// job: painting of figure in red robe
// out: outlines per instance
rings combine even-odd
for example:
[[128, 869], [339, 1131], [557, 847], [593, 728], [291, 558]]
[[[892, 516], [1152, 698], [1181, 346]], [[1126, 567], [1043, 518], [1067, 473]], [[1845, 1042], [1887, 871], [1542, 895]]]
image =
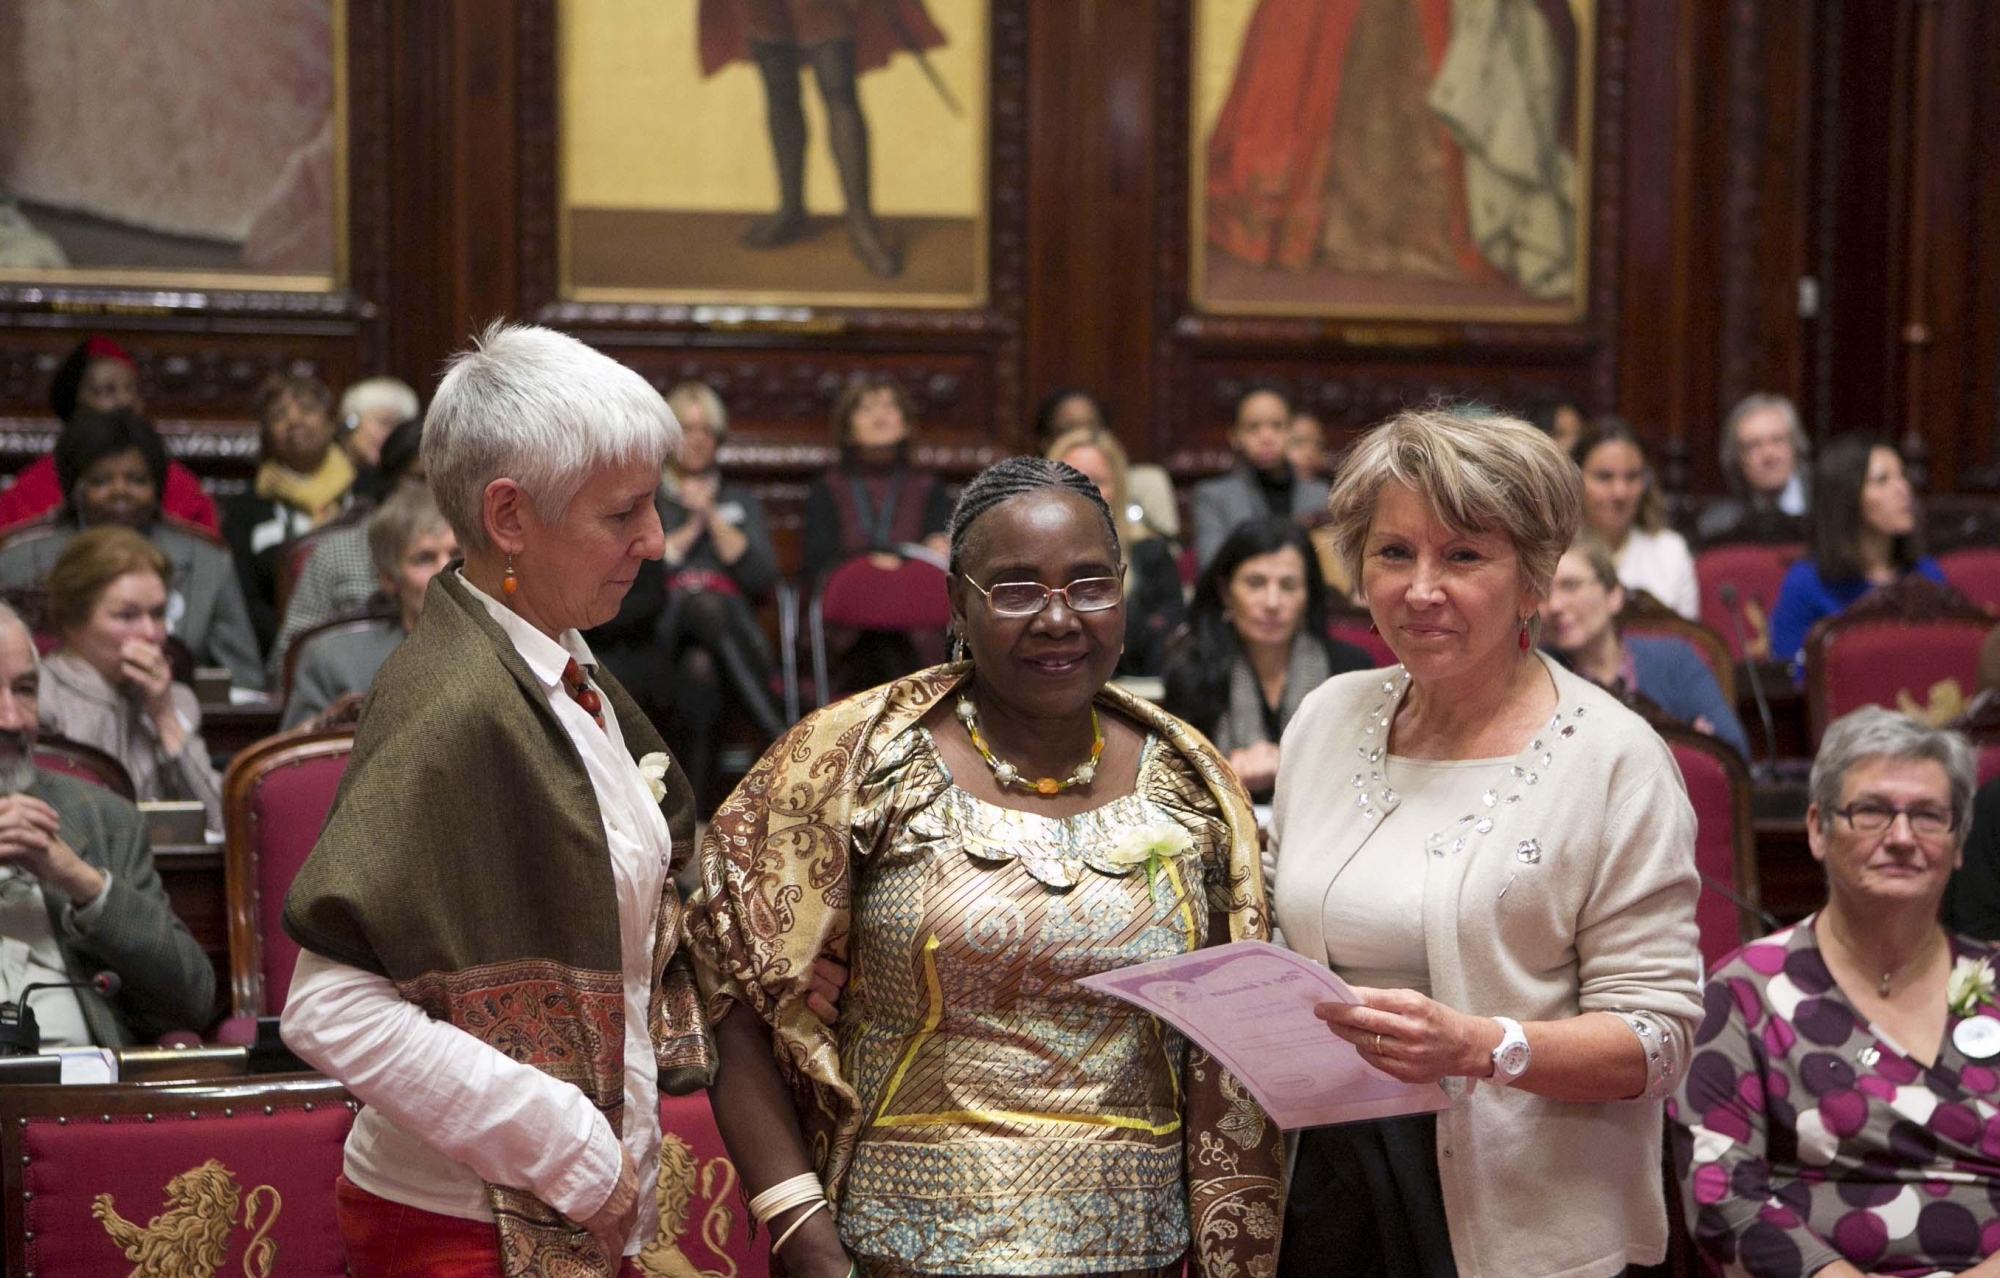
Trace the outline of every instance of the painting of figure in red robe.
[[344, 221], [344, 0], [0, 0], [0, 279], [63, 285], [207, 287], [319, 291], [333, 289], [345, 278]]
[[982, 301], [984, 272], [986, 0], [698, 0], [561, 0], [565, 289], [581, 299], [966, 306]]
[[1594, 0], [1196, 0], [1191, 199], [1193, 298], [1207, 312], [1399, 319], [1573, 322], [1583, 315], [1586, 283]]

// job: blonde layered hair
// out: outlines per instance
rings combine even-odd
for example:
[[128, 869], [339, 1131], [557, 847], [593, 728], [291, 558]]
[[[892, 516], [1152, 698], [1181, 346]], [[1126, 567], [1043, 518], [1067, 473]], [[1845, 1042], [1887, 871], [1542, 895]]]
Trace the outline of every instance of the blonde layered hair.
[[1498, 414], [1458, 408], [1426, 408], [1405, 411], [1363, 435], [1344, 455], [1329, 500], [1332, 529], [1342, 561], [1359, 584], [1362, 559], [1381, 489], [1389, 482], [1401, 483], [1420, 495], [1444, 524], [1458, 534], [1502, 533], [1510, 539], [1521, 561], [1524, 582], [1535, 596], [1546, 599], [1557, 564], [1576, 536], [1582, 521], [1581, 477], [1576, 466], [1553, 439], [1525, 421]]
[[1106, 429], [1096, 426], [1082, 426], [1063, 431], [1050, 441], [1042, 455], [1045, 460], [1063, 462], [1067, 454], [1081, 447], [1095, 448], [1105, 457], [1111, 468], [1113, 479], [1113, 492], [1110, 503], [1122, 544], [1151, 535], [1149, 530], [1129, 519], [1129, 458], [1119, 441]]

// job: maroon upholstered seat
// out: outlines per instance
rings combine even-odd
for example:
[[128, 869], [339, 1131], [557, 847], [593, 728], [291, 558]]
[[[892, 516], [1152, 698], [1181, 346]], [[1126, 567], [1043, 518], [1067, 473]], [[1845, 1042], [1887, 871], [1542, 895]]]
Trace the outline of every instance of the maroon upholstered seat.
[[1621, 634], [1651, 637], [1670, 637], [1686, 644], [1700, 656], [1715, 678], [1726, 704], [1735, 705], [1735, 660], [1730, 646], [1723, 636], [1704, 621], [1691, 620], [1674, 611], [1646, 591], [1628, 591], [1626, 604], [1617, 619]]
[[1386, 641], [1371, 628], [1371, 619], [1367, 613], [1341, 611], [1330, 616], [1327, 628], [1328, 637], [1352, 645], [1370, 653], [1379, 668], [1398, 664], [1398, 659]]
[[2000, 615], [2000, 547], [1986, 546], [1971, 546], [1952, 551], [1939, 556], [1937, 561], [1948, 583], [1988, 611]]
[[1705, 734], [1655, 724], [1675, 757], [1697, 817], [1696, 866], [1703, 879], [1696, 914], [1702, 956], [1707, 970], [1713, 971], [1723, 957], [1763, 932], [1757, 915], [1729, 897], [1754, 905], [1758, 897], [1750, 776], [1746, 765], [1734, 749]]
[[[1694, 560], [1700, 595], [1700, 620], [1726, 641], [1733, 659], [1740, 660], [1746, 655], [1736, 633], [1739, 625], [1753, 656], [1769, 657], [1768, 620], [1785, 574], [1791, 563], [1806, 552], [1803, 543], [1725, 543], [1703, 549]], [[1725, 587], [1732, 587], [1736, 598], [1736, 623], [1732, 624], [1729, 607], [1724, 601]]]
[[769, 1234], [752, 1242], [738, 1175], [728, 1157], [715, 1124], [706, 1091], [683, 1097], [662, 1096], [660, 1110], [663, 1137], [657, 1193], [661, 1227], [655, 1241], [637, 1257], [641, 1270], [650, 1275], [726, 1275], [735, 1278], [768, 1278]]
[[1913, 576], [1869, 594], [1842, 612], [1819, 620], [1808, 634], [1805, 645], [1809, 730], [1815, 747], [1826, 726], [1849, 711], [1870, 704], [1898, 709], [1940, 724], [1958, 716], [1976, 691], [1979, 648], [1995, 621], [1957, 590]]
[[347, 1268], [334, 1210], [334, 1184], [356, 1105], [339, 1085], [318, 1077], [291, 1075], [228, 1083], [15, 1087], [0, 1089], [0, 1153], [9, 1168], [5, 1207], [8, 1273], [43, 1275], [247, 1275], [253, 1278], [338, 1278]]
[[224, 779], [224, 815], [227, 838], [225, 882], [229, 911], [232, 1014], [264, 1017], [281, 1013], [299, 949], [280, 926], [285, 893], [313, 846], [331, 805], [352, 748], [353, 732], [336, 730], [323, 733], [279, 735], [242, 750], [231, 762]]
[[821, 704], [831, 698], [826, 629], [830, 627], [867, 631], [914, 632], [943, 632], [950, 622], [946, 571], [923, 558], [902, 557], [893, 568], [884, 568], [865, 555], [846, 560], [830, 571], [814, 593], [807, 614], [816, 695]]
[[99, 785], [130, 801], [135, 800], [135, 789], [127, 770], [115, 757], [96, 747], [49, 734], [38, 736], [34, 752], [34, 763], [36, 767]]

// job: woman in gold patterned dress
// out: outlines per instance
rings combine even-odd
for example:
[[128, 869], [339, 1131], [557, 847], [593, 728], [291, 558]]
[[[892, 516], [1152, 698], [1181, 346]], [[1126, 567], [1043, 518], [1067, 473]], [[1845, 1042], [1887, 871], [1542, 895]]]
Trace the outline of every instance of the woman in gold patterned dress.
[[[1256, 836], [1244, 793], [1213, 748], [1182, 723], [1109, 685], [1125, 629], [1118, 540], [1107, 507], [1088, 478], [1061, 463], [1016, 457], [969, 483], [951, 522], [951, 614], [971, 660], [922, 672], [815, 712], [777, 743], [718, 812], [703, 843], [703, 887], [686, 927], [722, 1058], [711, 1096], [720, 1129], [787, 1274], [799, 1278], [917, 1274], [1032, 1275], [1177, 1272], [1185, 1255], [1204, 1278], [1264, 1278], [1274, 1272], [1279, 1218], [1279, 1134], [1259, 1108], [1205, 1053], [1147, 1015], [1076, 985], [1075, 978], [1266, 932]], [[852, 974], [831, 1027], [807, 1008], [816, 958], [844, 955]]]

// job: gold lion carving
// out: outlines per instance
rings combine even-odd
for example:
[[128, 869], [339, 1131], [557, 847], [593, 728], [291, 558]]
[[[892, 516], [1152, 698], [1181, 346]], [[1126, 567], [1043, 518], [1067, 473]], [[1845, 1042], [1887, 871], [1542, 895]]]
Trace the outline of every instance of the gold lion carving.
[[[243, 1209], [243, 1224], [256, 1231], [242, 1263], [246, 1278], [268, 1278], [276, 1261], [276, 1243], [267, 1236], [283, 1205], [277, 1190], [269, 1185], [256, 1186], [245, 1200], [235, 1175], [218, 1160], [211, 1159], [172, 1178], [166, 1186], [167, 1209], [140, 1227], [126, 1220], [115, 1209], [113, 1196], [107, 1193], [94, 1196], [91, 1211], [126, 1259], [137, 1265], [128, 1278], [212, 1278], [225, 1261], [240, 1204]], [[254, 1219], [261, 1204], [269, 1209], [261, 1220]]]
[[[725, 1158], [710, 1159], [706, 1165], [698, 1164], [689, 1145], [670, 1131], [663, 1135], [656, 1195], [660, 1225], [655, 1239], [634, 1258], [639, 1270], [650, 1278], [737, 1278], [737, 1267], [726, 1251], [727, 1236], [734, 1223], [734, 1214], [725, 1204], [736, 1183], [734, 1168]], [[677, 1243], [686, 1230], [698, 1185], [709, 1205], [701, 1224], [702, 1241], [724, 1262], [724, 1270], [704, 1270], [693, 1264]]]

